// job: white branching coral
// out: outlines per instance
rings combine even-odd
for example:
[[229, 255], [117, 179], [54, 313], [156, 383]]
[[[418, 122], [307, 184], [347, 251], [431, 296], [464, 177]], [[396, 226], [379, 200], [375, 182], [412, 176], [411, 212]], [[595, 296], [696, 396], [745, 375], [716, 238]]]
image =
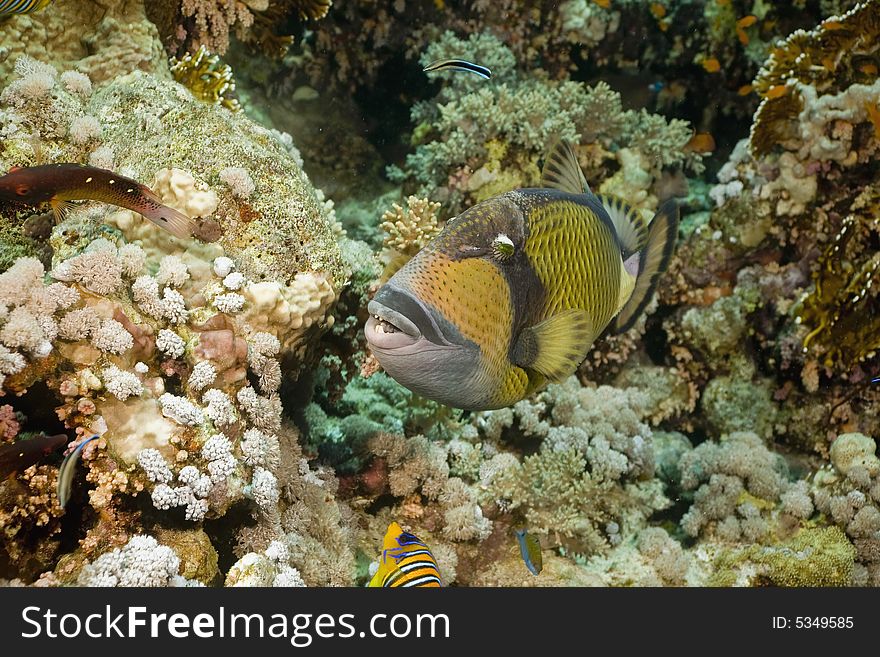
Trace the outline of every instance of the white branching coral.
[[228, 292], [230, 293], [220, 294], [214, 298], [213, 303], [217, 310], [224, 313], [231, 314], [239, 312], [243, 309], [246, 299], [241, 295], [234, 292]]
[[62, 73], [60, 79], [65, 88], [70, 92], [84, 98], [90, 96], [92, 92], [92, 84], [90, 78], [86, 75], [78, 71], [69, 70]]
[[168, 484], [173, 478], [172, 471], [159, 451], [153, 448], [148, 448], [140, 451], [137, 456], [138, 463], [152, 482]]
[[159, 269], [156, 275], [156, 279], [159, 285], [174, 287], [179, 287], [185, 283], [190, 277], [188, 269], [185, 263], [177, 255], [168, 255], [161, 258]]
[[173, 331], [166, 329], [160, 329], [159, 333], [156, 340], [156, 347], [163, 353], [172, 358], [179, 358], [185, 354], [185, 343], [183, 339]]
[[187, 381], [187, 386], [194, 391], [199, 391], [210, 385], [215, 381], [217, 374], [216, 370], [210, 361], [199, 361], [193, 368]]
[[255, 190], [255, 185], [250, 175], [246, 169], [239, 167], [229, 167], [220, 171], [219, 176], [221, 180], [229, 187], [233, 195], [238, 198], [245, 199], [249, 198]]
[[179, 292], [168, 287], [163, 290], [163, 297], [161, 303], [161, 314], [173, 324], [181, 324], [186, 322], [189, 315], [184, 298]]
[[270, 470], [274, 470], [280, 465], [281, 459], [280, 445], [277, 437], [272, 434], [267, 434], [253, 428], [246, 431], [241, 439], [240, 446], [246, 464], [253, 466], [261, 466]]
[[202, 447], [201, 452], [202, 457], [209, 462], [207, 466], [211, 481], [215, 483], [221, 483], [235, 471], [236, 467], [236, 461], [232, 453], [232, 445], [228, 438], [221, 434], [216, 434], [208, 439]]
[[236, 269], [234, 262], [231, 258], [224, 256], [220, 256], [213, 261], [213, 270], [216, 275], [221, 278], [224, 278]]
[[274, 433], [279, 430], [282, 409], [280, 401], [277, 396], [263, 397], [257, 394], [253, 388], [249, 386], [239, 390], [237, 394], [237, 400], [248, 416], [253, 425], [263, 431]]
[[142, 311], [154, 318], [160, 318], [163, 314], [163, 308], [162, 301], [159, 296], [159, 288], [157, 280], [150, 276], [145, 275], [137, 278], [132, 285], [132, 296], [135, 302]]
[[65, 314], [61, 319], [59, 323], [59, 334], [62, 339], [69, 340], [85, 340], [101, 327], [101, 320], [91, 308], [87, 308], [75, 309]]
[[199, 585], [194, 581], [188, 580], [178, 574], [180, 559], [170, 547], [160, 545], [155, 538], [145, 535], [139, 535], [131, 538], [125, 546], [102, 555], [92, 563], [86, 564], [78, 576], [77, 582], [80, 586], [97, 587], [158, 587]]
[[124, 401], [130, 397], [135, 396], [139, 396], [143, 391], [143, 386], [141, 381], [136, 374], [122, 370], [115, 365], [111, 365], [103, 370], [102, 374], [105, 388], [119, 400]]
[[97, 240], [90, 245], [91, 250], [82, 253], [60, 263], [52, 272], [53, 277], [62, 281], [70, 281], [78, 283], [91, 292], [102, 295], [108, 295], [118, 291], [122, 286], [122, 266], [117, 256], [116, 249], [111, 243], [108, 248], [104, 245], [95, 243], [107, 241]]
[[239, 290], [246, 282], [246, 278], [241, 272], [232, 272], [223, 279], [223, 284], [227, 289], [234, 290]]
[[232, 401], [227, 394], [217, 388], [212, 388], [205, 392], [202, 399], [203, 403], [207, 405], [205, 409], [204, 414], [217, 426], [221, 427], [230, 425], [236, 421], [237, 415]]
[[273, 473], [259, 466], [254, 468], [252, 480], [249, 491], [252, 497], [259, 507], [265, 511], [271, 511], [278, 501], [280, 494], [278, 486], [278, 481]]
[[90, 116], [80, 116], [73, 119], [70, 124], [69, 131], [69, 138], [76, 144], [85, 144], [93, 140], [100, 138], [102, 131], [101, 126], [97, 118]]
[[159, 402], [164, 416], [169, 418], [182, 425], [192, 426], [197, 425], [202, 423], [204, 419], [202, 411], [187, 399], [183, 397], [179, 397], [169, 393], [164, 393], [159, 398]]
[[121, 323], [113, 319], [105, 319], [101, 324], [99, 328], [92, 332], [92, 344], [97, 348], [108, 353], [121, 354], [130, 349], [134, 343], [133, 337], [125, 328]]

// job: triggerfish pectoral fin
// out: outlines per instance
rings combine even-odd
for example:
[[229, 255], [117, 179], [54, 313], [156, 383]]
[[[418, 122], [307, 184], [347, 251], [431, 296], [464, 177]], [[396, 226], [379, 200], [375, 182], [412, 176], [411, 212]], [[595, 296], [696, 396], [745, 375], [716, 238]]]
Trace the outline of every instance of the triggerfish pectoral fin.
[[679, 216], [678, 206], [674, 199], [670, 199], [659, 208], [648, 229], [647, 245], [638, 253], [638, 272], [633, 291], [629, 299], [613, 322], [613, 331], [620, 334], [630, 329], [649, 303], [656, 289], [660, 275], [667, 269], [673, 253], [677, 237]]
[[534, 326], [525, 328], [518, 337], [514, 350], [514, 362], [521, 367], [532, 369], [541, 373], [551, 382], [560, 382], [572, 374], [584, 359], [594, 337], [589, 313], [579, 309], [570, 309], [554, 315]]

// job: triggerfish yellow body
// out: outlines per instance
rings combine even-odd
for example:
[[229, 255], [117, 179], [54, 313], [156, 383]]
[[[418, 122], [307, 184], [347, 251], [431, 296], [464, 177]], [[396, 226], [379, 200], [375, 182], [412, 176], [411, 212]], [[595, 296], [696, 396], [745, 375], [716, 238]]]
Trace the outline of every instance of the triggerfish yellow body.
[[50, 4], [54, 0], [0, 0], [0, 17], [7, 15], [32, 13], [41, 10]]
[[369, 583], [368, 587], [441, 587], [442, 583], [436, 561], [425, 543], [413, 534], [404, 531], [397, 522], [392, 522], [387, 529], [383, 542], [383, 548], [379, 561], [379, 567]]
[[484, 410], [510, 406], [550, 382], [559, 382], [573, 374], [595, 340], [610, 324], [618, 333], [629, 329], [648, 304], [662, 272], [667, 268], [677, 236], [678, 210], [672, 199], [661, 206], [650, 225], [621, 201], [592, 194], [570, 145], [562, 141], [549, 155], [543, 174], [543, 188], [514, 190], [479, 203], [448, 222], [442, 232], [380, 288], [368, 307], [370, 314], [364, 332], [374, 355], [390, 376], [419, 395], [461, 409]]
[[76, 200], [93, 200], [115, 205], [137, 212], [177, 237], [188, 238], [193, 234], [194, 222], [184, 214], [163, 204], [157, 195], [146, 186], [108, 170], [77, 164], [64, 163], [13, 169], [0, 178], [0, 200], [22, 203], [34, 206], [44, 203], [50, 203], [57, 220], [62, 219], [71, 206], [69, 202]]

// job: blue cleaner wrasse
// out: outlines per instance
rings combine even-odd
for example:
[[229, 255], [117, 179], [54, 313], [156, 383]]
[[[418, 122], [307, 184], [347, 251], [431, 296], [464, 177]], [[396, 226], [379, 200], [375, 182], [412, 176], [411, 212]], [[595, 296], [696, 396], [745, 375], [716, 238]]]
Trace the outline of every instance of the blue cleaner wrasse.
[[479, 76], [485, 79], [491, 79], [491, 69], [462, 59], [442, 59], [432, 62], [423, 68], [423, 72], [432, 72], [446, 70], [453, 70], [469, 72]]
[[530, 535], [525, 529], [514, 530], [519, 545], [521, 556], [527, 568], [533, 575], [537, 576], [542, 570], [543, 566], [541, 546], [539, 541], [534, 535]]
[[57, 221], [62, 220], [71, 207], [70, 201], [81, 200], [93, 200], [118, 206], [139, 213], [152, 222], [179, 238], [190, 238], [193, 234], [195, 222], [184, 214], [163, 204], [158, 196], [147, 186], [108, 170], [77, 164], [60, 163], [13, 169], [0, 178], [0, 200], [36, 206], [45, 203], [50, 203]]
[[397, 522], [391, 522], [384, 537], [382, 552], [379, 559], [379, 566], [368, 585], [370, 587], [441, 587], [442, 583], [436, 561], [425, 543], [413, 534], [404, 531]]
[[15, 14], [24, 14], [36, 12], [46, 7], [55, 0], [0, 0], [0, 17]]
[[0, 478], [5, 478], [11, 474], [25, 469], [38, 462], [67, 442], [70, 438], [65, 434], [58, 434], [49, 436], [42, 434], [0, 447]]
[[70, 498], [77, 464], [86, 445], [99, 438], [99, 435], [93, 435], [80, 443], [70, 452], [65, 457], [59, 469], [57, 488], [57, 494], [60, 506], [63, 510]]
[[375, 358], [392, 378], [421, 396], [461, 409], [484, 410], [510, 406], [551, 382], [560, 382], [573, 374], [598, 336], [607, 328], [619, 333], [630, 329], [647, 306], [671, 258], [677, 236], [678, 210], [675, 200], [665, 201], [649, 225], [620, 199], [596, 196], [590, 191], [571, 145], [562, 141], [551, 151], [543, 170], [543, 188], [514, 190], [481, 202], [449, 221], [441, 233], [388, 280], [369, 304], [365, 334]]

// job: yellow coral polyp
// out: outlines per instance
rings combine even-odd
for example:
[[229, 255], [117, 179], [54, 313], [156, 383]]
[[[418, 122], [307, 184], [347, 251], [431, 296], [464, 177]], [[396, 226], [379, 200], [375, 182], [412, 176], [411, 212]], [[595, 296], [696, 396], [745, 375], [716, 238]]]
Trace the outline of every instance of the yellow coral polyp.
[[212, 54], [202, 45], [195, 54], [188, 54], [179, 60], [174, 57], [170, 59], [171, 71], [176, 81], [184, 85], [199, 99], [209, 103], [218, 104], [234, 112], [239, 112], [241, 108], [239, 101], [232, 95], [236, 87], [231, 66], [223, 64], [218, 55]]

